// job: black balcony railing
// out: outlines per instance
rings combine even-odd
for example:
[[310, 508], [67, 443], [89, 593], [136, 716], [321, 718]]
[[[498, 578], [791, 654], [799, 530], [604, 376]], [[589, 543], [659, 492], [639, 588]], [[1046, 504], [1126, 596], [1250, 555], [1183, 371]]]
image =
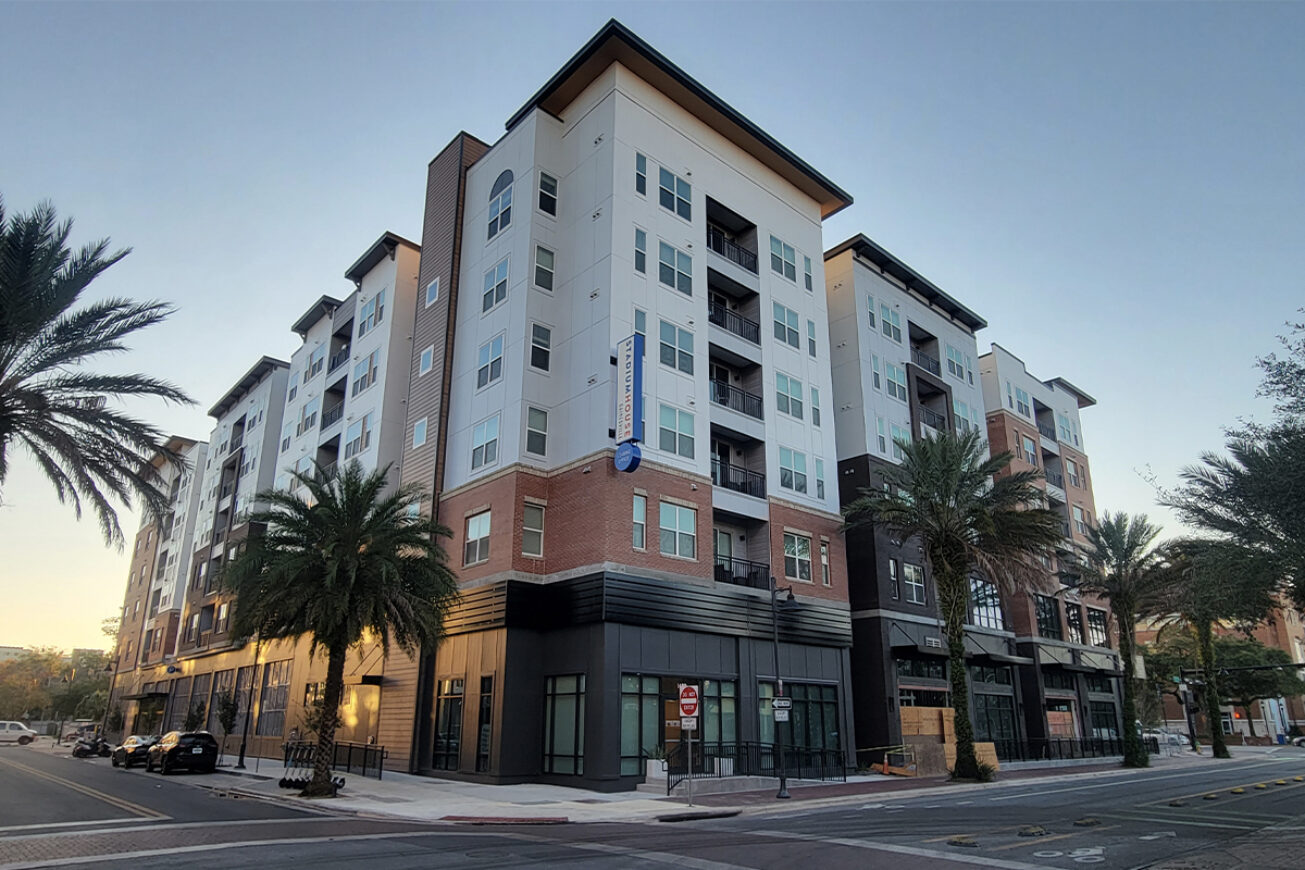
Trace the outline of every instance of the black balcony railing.
[[925, 407], [921, 407], [921, 423], [941, 432], [946, 430], [947, 426], [947, 420], [946, 416]]
[[769, 565], [767, 564], [717, 555], [715, 559], [714, 575], [717, 582], [728, 583], [758, 589], [769, 589]]
[[766, 498], [765, 483], [765, 475], [741, 467], [726, 463], [722, 463], [718, 458], [712, 458], [712, 477], [714, 485], [759, 498]]
[[1029, 761], [1104, 758], [1123, 756], [1123, 739], [1115, 736], [1089, 738], [1033, 738], [1025, 740], [1013, 739], [992, 740], [998, 759], [1005, 761]]
[[243, 433], [238, 435], [232, 436], [228, 444], [228, 452], [233, 453], [242, 446], [243, 440]]
[[757, 254], [736, 244], [714, 227], [708, 226], [707, 237], [709, 249], [754, 274], [758, 274], [758, 267]]
[[321, 429], [323, 430], [337, 422], [342, 418], [344, 410], [344, 405], [342, 401], [340, 404], [322, 413]]
[[760, 328], [759, 324], [744, 317], [718, 303], [711, 303], [709, 307], [709, 322], [718, 326], [754, 344], [760, 345]]
[[917, 365], [936, 376], [941, 376], [941, 367], [939, 359], [917, 348], [912, 348], [911, 354], [913, 362]]
[[351, 345], [345, 345], [329, 358], [328, 373], [334, 371], [349, 359], [351, 352]]
[[782, 769], [788, 778], [805, 780], [846, 781], [846, 760], [841, 749], [815, 749], [788, 745], [782, 748], [776, 743], [730, 742], [695, 742], [690, 753], [687, 743], [678, 743], [669, 748], [665, 759], [668, 794], [685, 779], [712, 779], [745, 776], [778, 777], [781, 766], [779, 757], [783, 756]]
[[1045, 469], [1044, 474], [1047, 482], [1063, 490], [1065, 485], [1063, 474], [1050, 469]]
[[712, 381], [711, 382], [712, 401], [759, 420], [763, 420], [763, 401], [761, 397], [747, 392], [722, 381]]
[[1049, 424], [1042, 422], [1038, 422], [1037, 427], [1041, 435], [1055, 441], [1057, 436], [1056, 430], [1054, 425]]

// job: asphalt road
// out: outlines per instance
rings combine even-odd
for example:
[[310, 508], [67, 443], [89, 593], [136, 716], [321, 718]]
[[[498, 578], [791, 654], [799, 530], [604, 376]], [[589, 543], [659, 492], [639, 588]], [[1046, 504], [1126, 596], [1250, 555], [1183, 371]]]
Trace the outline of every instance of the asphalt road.
[[[62, 866], [173, 868], [357, 868], [384, 870], [438, 866], [463, 870], [504, 867], [689, 868], [695, 870], [811, 870], [876, 867], [910, 870], [985, 868], [1142, 868], [1178, 855], [1206, 853], [1264, 827], [1305, 816], [1305, 752], [1286, 751], [1274, 758], [1238, 760], [1143, 773], [1093, 774], [1069, 781], [1023, 780], [998, 786], [898, 799], [891, 796], [837, 806], [778, 805], [733, 818], [671, 824], [576, 824], [547, 827], [471, 827], [360, 818], [298, 809], [201, 788], [203, 775], [164, 776], [111, 769], [106, 759], [78, 760], [45, 752], [0, 747], [0, 870]], [[1027, 826], [1038, 826], [1038, 835], [1020, 836]]]

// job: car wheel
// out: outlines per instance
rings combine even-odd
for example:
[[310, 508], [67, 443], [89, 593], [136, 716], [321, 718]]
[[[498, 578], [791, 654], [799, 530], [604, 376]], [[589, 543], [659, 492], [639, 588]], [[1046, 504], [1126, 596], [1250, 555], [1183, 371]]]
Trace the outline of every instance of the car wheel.
[[147, 758], [145, 765], [145, 770], [148, 774], [153, 772], [153, 762], [151, 758]]
[[18, 739], [19, 745], [27, 746], [33, 742], [33, 738], [29, 736], [23, 736]]
[[111, 756], [111, 763], [112, 767], [117, 768], [120, 766], [119, 759], [115, 756]]
[[165, 756], [160, 759], [159, 770], [161, 775], [166, 776], [171, 772], [171, 766], [167, 757]]

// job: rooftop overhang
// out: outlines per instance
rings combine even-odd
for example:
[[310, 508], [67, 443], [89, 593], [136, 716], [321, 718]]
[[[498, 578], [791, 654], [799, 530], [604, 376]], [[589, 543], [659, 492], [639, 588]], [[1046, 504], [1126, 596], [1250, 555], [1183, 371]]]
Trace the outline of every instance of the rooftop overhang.
[[1093, 406], [1098, 403], [1093, 397], [1066, 380], [1062, 378], [1054, 378], [1047, 382], [1048, 384], [1065, 391], [1075, 396], [1079, 409]]
[[254, 387], [275, 370], [279, 368], [289, 369], [289, 363], [265, 355], [247, 372], [236, 383], [208, 412], [209, 416], [219, 420], [228, 412]]
[[162, 451], [155, 454], [150, 463], [155, 469], [162, 469], [169, 461], [169, 455], [175, 455], [197, 444], [196, 440], [173, 434], [162, 446]]
[[341, 300], [323, 294], [293, 325], [292, 329], [303, 338], [308, 330], [322, 318], [331, 315], [342, 304]]
[[369, 248], [345, 273], [345, 278], [358, 284], [366, 274], [386, 257], [393, 258], [398, 245], [405, 245], [416, 251], [420, 251], [419, 245], [392, 232], [386, 231]]
[[871, 262], [888, 274], [972, 331], [984, 328], [988, 325], [984, 319], [949, 295], [908, 265], [863, 234], [859, 234], [825, 252], [824, 259], [829, 260], [849, 250]]
[[506, 122], [506, 128], [511, 130], [536, 107], [557, 117], [589, 85], [614, 63], [620, 63], [746, 152], [788, 181], [819, 204], [822, 218], [828, 218], [852, 203], [852, 197], [725, 102], [613, 18]]

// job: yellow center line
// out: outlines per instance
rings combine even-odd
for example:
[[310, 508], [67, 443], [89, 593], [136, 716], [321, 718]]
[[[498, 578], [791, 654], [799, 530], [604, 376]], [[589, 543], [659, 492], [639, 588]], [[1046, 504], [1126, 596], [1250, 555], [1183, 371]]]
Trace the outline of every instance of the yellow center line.
[[49, 782], [60, 785], [128, 812], [145, 818], [166, 819], [170, 817], [160, 812], [125, 799], [95, 789], [80, 783], [65, 779], [56, 775], [6, 759], [0, 759], [0, 765], [4, 765]]
[[[1208, 788], [1195, 793], [1166, 797], [1157, 800], [1134, 805], [1139, 808], [1146, 808], [1166, 805], [1169, 801], [1202, 798], [1209, 793], [1220, 794], [1230, 791], [1234, 788], [1252, 789], [1263, 780], [1237, 785], [1221, 786], [1213, 788]], [[1305, 783], [1293, 783], [1292, 785], [1275, 787], [1274, 791], [1279, 792], [1302, 787]], [[1227, 800], [1241, 799], [1238, 797]], [[1251, 797], [1256, 795], [1245, 795]]]
[[973, 833], [954, 833], [922, 840], [918, 842], [927, 843], [932, 843], [944, 841], [959, 837], [972, 837], [981, 834], [992, 834], [1015, 830], [1026, 827], [1026, 825], [1013, 826], [995, 829], [987, 829]]
[[1062, 834], [1049, 836], [1031, 837], [1027, 838], [1028, 842], [1018, 842], [992, 848], [987, 851], [1002, 851], [1039, 845], [1045, 843], [1064, 839], [1088, 833], [1101, 832], [1121, 827], [1121, 825], [1109, 825], [1107, 826], [1096, 826], [1084, 828], [1083, 830], [1070, 832]]

